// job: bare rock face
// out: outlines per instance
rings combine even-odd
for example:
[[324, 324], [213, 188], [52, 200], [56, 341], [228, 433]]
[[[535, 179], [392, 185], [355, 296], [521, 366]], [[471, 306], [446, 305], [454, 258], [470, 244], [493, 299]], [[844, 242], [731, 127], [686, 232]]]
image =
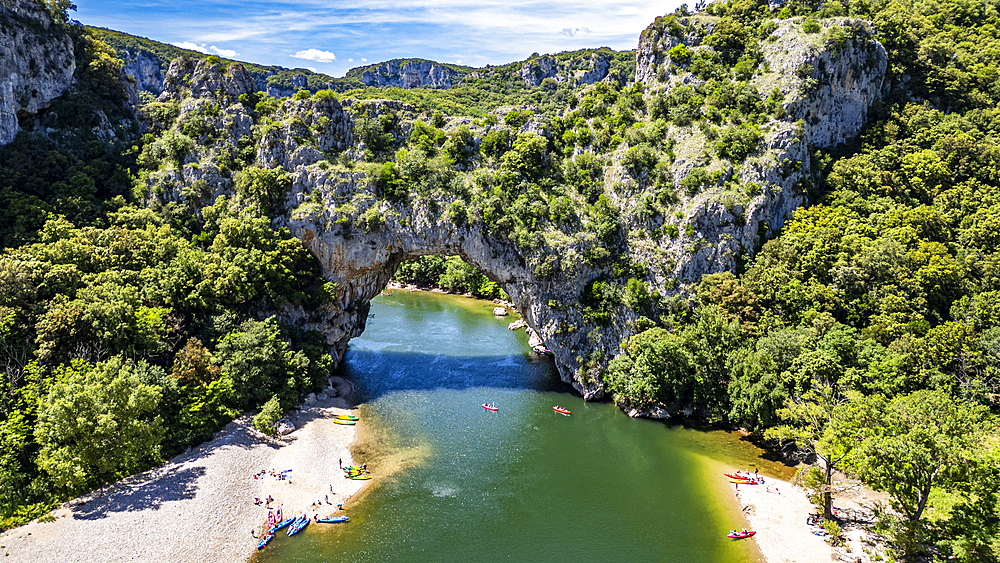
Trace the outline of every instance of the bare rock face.
[[125, 65], [125, 72], [134, 79], [137, 89], [158, 95], [162, 92], [165, 75], [159, 61], [151, 55], [143, 51], [131, 52], [124, 49], [117, 53]]
[[163, 83], [163, 93], [159, 96], [158, 101], [166, 101], [170, 99], [181, 99], [185, 97], [214, 99], [223, 96], [229, 101], [236, 101], [241, 94], [257, 92], [257, 81], [248, 73], [243, 65], [238, 63], [227, 64], [221, 63], [211, 63], [205, 60], [188, 57], [179, 57], [172, 62]]
[[523, 63], [519, 72], [521, 78], [527, 87], [536, 87], [541, 85], [546, 78], [552, 78], [558, 83], [566, 82], [574, 86], [579, 86], [599, 82], [607, 78], [610, 65], [610, 55], [606, 52], [594, 52], [587, 58], [570, 59], [561, 61], [549, 55], [535, 57]]
[[3, 0], [0, 4], [0, 145], [10, 142], [20, 130], [18, 114], [35, 114], [46, 107], [72, 84], [75, 67], [75, 60], [72, 39], [58, 26], [54, 25], [46, 12], [33, 0]]
[[454, 71], [431, 61], [413, 61], [405, 62], [394, 60], [369, 68], [362, 73], [361, 80], [366, 86], [412, 88], [423, 87], [442, 88], [452, 88], [452, 78], [459, 74]]

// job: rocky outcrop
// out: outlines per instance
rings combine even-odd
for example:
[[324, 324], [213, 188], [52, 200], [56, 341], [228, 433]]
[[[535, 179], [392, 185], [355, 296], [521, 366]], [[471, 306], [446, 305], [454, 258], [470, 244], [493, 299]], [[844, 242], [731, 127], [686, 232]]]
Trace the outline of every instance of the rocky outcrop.
[[549, 55], [535, 57], [524, 62], [521, 66], [519, 74], [525, 85], [529, 87], [539, 87], [545, 79], [551, 78], [558, 83], [568, 83], [572, 86], [579, 86], [596, 83], [605, 79], [610, 68], [610, 52], [599, 51], [592, 53], [587, 57], [572, 57], [561, 60]]
[[452, 88], [452, 79], [459, 75], [456, 71], [431, 61], [407, 61], [393, 60], [367, 68], [361, 75], [361, 80], [366, 86], [410, 88], [424, 87], [437, 88]]
[[19, 116], [33, 115], [45, 108], [72, 84], [75, 67], [75, 60], [72, 40], [60, 26], [54, 25], [46, 12], [33, 0], [3, 0], [0, 4], [0, 145], [10, 142], [20, 130]]
[[257, 83], [241, 63], [211, 63], [206, 60], [189, 57], [180, 57], [172, 62], [165, 78], [163, 93], [159, 96], [158, 101], [188, 97], [196, 99], [205, 98], [223, 98], [230, 103], [236, 101], [241, 94], [257, 92]]
[[[686, 189], [682, 183], [699, 167], [717, 177], [682, 207], [680, 219], [672, 223], [676, 236], [660, 248], [637, 248], [632, 251], [644, 257], [667, 254], [673, 267], [665, 274], [684, 282], [695, 282], [705, 274], [736, 268], [740, 260], [750, 258], [766, 237], [775, 235], [795, 210], [806, 202], [803, 184], [812, 175], [810, 155], [814, 149], [830, 147], [856, 136], [864, 124], [869, 106], [882, 95], [888, 55], [875, 39], [869, 22], [847, 18], [823, 19], [820, 33], [804, 33], [800, 19], [780, 20], [772, 34], [762, 42], [766, 69], [751, 77], [748, 84], [762, 98], [781, 100], [781, 110], [758, 128], [763, 138], [760, 146], [740, 162], [706, 159], [705, 147], [716, 144], [692, 128], [679, 128], [673, 133], [678, 157], [673, 166], [676, 187]], [[651, 87], [665, 91], [704, 83], [687, 71], [686, 61], [671, 61], [670, 49], [682, 44], [693, 52], [709, 48], [702, 40], [714, 30], [717, 21], [712, 17], [661, 18], [642, 33], [636, 56], [636, 76]], [[624, 209], [635, 209], [636, 201], [627, 194], [611, 194]]]
[[135, 51], [121, 50], [117, 53], [125, 65], [125, 72], [134, 79], [138, 90], [148, 92], [155, 95], [159, 95], [163, 91], [164, 73], [159, 60], [150, 54], [142, 51]]

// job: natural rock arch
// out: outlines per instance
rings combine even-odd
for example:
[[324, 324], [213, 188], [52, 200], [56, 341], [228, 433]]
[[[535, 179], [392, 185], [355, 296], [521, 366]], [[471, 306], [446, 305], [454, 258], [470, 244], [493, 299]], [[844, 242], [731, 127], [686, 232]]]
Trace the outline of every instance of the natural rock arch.
[[[328, 342], [341, 357], [350, 339], [363, 333], [369, 309], [369, 302], [383, 290], [399, 265], [406, 260], [426, 255], [456, 255], [476, 267], [505, 290], [530, 327], [535, 330], [553, 352], [561, 378], [572, 385], [586, 398], [599, 398], [603, 393], [603, 385], [597, 377], [579, 378], [580, 363], [576, 356], [588, 357], [587, 347], [601, 347], [607, 341], [620, 340], [621, 331], [613, 324], [605, 327], [599, 340], [592, 342], [587, 337], [595, 327], [572, 308], [550, 307], [555, 303], [576, 303], [587, 284], [602, 273], [602, 269], [587, 267], [572, 269], [574, 274], [540, 278], [510, 241], [483, 233], [479, 228], [467, 225], [459, 226], [432, 216], [427, 209], [406, 208], [397, 217], [390, 214], [382, 228], [371, 232], [339, 226], [327, 229], [308, 219], [290, 219], [287, 226], [319, 260], [326, 279], [337, 284], [337, 299], [319, 318], [302, 311], [286, 311], [284, 321], [319, 330], [327, 335]], [[615, 322], [628, 323], [628, 315], [623, 315]]]

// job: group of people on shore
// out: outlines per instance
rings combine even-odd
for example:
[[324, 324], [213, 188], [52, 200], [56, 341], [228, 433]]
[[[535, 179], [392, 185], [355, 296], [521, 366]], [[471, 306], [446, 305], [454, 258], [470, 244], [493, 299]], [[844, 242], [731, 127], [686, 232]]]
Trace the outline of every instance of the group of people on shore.
[[273, 469], [267, 470], [262, 470], [259, 472], [254, 474], [253, 477], [254, 480], [259, 480], [264, 478], [270, 476], [278, 480], [287, 480], [292, 469], [288, 469], [281, 471], [277, 471]]

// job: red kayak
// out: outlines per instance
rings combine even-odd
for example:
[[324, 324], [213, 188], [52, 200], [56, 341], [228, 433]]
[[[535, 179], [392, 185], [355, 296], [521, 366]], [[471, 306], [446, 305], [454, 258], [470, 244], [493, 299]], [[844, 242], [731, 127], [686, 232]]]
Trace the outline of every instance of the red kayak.
[[751, 537], [756, 534], [756, 531], [736, 532], [731, 531], [727, 536], [728, 538], [737, 539], [743, 539]]
[[552, 407], [554, 411], [564, 415], [570, 415], [571, 411], [562, 407], [558, 406], [554, 406]]
[[499, 411], [498, 407], [492, 406], [494, 405], [487, 404], [483, 403], [485, 404], [481, 404], [482, 408], [492, 411]]

